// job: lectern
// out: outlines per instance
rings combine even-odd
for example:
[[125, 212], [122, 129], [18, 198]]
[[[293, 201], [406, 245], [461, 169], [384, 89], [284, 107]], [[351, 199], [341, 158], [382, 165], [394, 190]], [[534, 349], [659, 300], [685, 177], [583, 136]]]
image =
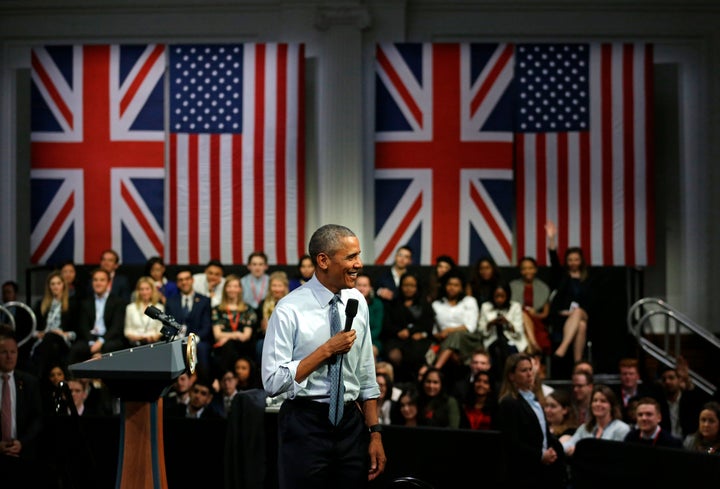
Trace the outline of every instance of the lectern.
[[167, 489], [167, 478], [165, 468], [163, 436], [162, 393], [171, 383], [185, 371], [194, 372], [196, 357], [196, 335], [191, 335], [186, 338], [140, 346], [106, 354], [101, 357], [70, 365], [69, 369], [74, 376], [82, 378], [99, 378], [104, 381], [113, 395], [120, 398], [123, 423], [121, 428], [116, 489]]

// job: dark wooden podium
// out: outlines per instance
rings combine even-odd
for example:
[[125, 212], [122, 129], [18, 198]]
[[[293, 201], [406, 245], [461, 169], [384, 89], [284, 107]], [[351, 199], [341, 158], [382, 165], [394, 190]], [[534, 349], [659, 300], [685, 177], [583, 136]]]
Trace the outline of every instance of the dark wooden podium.
[[99, 378], [103, 380], [113, 395], [120, 398], [123, 423], [121, 427], [116, 489], [168, 489], [164, 453], [162, 395], [164, 390], [185, 371], [194, 371], [194, 348], [190, 347], [191, 355], [187, 355], [188, 339], [177, 339], [172, 341], [156, 343], [105, 354], [100, 358], [70, 365], [69, 369], [76, 378]]

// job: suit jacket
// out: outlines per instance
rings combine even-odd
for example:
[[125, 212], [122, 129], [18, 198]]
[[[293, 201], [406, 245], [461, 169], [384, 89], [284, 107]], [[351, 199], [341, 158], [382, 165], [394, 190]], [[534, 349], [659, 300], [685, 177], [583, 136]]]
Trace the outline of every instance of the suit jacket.
[[566, 464], [563, 447], [550, 431], [546, 430], [548, 446], [554, 448], [558, 456], [558, 461], [548, 466], [541, 464], [543, 437], [541, 426], [530, 404], [523, 397], [514, 398], [506, 395], [500, 402], [498, 407], [496, 428], [503, 433], [504, 439], [507, 444], [509, 460], [506, 475], [509, 487], [564, 487], [563, 483], [566, 473]]
[[34, 376], [23, 371], [15, 370], [14, 372], [16, 403], [15, 408], [15, 414], [17, 434], [17, 439], [21, 442], [22, 446], [21, 457], [30, 460], [36, 459], [37, 453], [37, 442], [42, 429], [42, 404], [40, 388], [38, 379]]
[[[698, 388], [693, 389], [683, 391], [679, 403], [679, 421], [681, 428], [683, 437], [688, 435], [697, 431], [699, 416], [703, 404], [712, 398]], [[662, 419], [660, 423], [662, 429], [671, 432], [671, 421], [669, 405], [666, 397], [662, 395], [660, 401]]]
[[634, 443], [650, 446], [666, 447], [682, 449], [683, 445], [681, 439], [674, 436], [668, 431], [664, 430], [662, 428], [658, 433], [656, 438], [652, 440], [646, 440], [641, 437], [641, 433], [639, 429], [632, 429], [625, 437], [624, 441]]
[[[103, 338], [104, 342], [102, 349], [102, 353], [107, 353], [127, 348], [129, 345], [124, 335], [124, 327], [126, 307], [125, 301], [112, 293], [110, 293], [107, 298], [104, 311], [104, 319], [106, 327], [106, 332]], [[92, 338], [91, 331], [94, 326], [96, 313], [94, 294], [88, 298], [84, 299], [82, 303], [78, 321], [78, 341], [89, 342]]]
[[181, 294], [167, 298], [165, 309], [166, 313], [176, 319], [179, 323], [187, 326], [188, 332], [197, 334], [202, 342], [206, 342], [212, 346], [214, 340], [211, 322], [211, 306], [209, 298], [196, 292], [193, 297], [193, 305], [187, 318], [183, 311], [181, 302], [182, 298]]

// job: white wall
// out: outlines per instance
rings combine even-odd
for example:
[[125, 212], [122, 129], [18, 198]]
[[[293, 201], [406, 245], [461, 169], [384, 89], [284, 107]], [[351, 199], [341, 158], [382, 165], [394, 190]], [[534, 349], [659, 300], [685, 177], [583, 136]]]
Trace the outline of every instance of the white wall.
[[373, 55], [376, 41], [649, 41], [655, 43], [656, 63], [665, 67], [658, 86], [660, 114], [678, 114], [674, 120], [657, 121], [665, 133], [673, 136], [658, 142], [657, 173], [663, 179], [657, 183], [658, 263], [645, 271], [647, 293], [665, 298], [695, 320], [716, 330], [711, 318], [720, 317], [720, 285], [713, 279], [720, 267], [720, 259], [711, 251], [719, 248], [718, 214], [720, 207], [718, 156], [720, 145], [718, 139], [720, 80], [715, 74], [720, 64], [720, 9], [715, 1], [584, 0], [546, 1], [460, 1], [394, 0], [317, 2], [296, 0], [268, 1], [216, 0], [208, 8], [203, 0], [81, 0], [58, 2], [54, 0], [3, 0], [0, 4], [0, 222], [3, 240], [0, 256], [0, 280], [22, 279], [28, 263], [29, 204], [26, 193], [28, 168], [26, 100], [17, 100], [17, 93], [28, 94], [21, 84], [28, 78], [30, 46], [40, 44], [151, 42], [305, 42], [308, 57], [307, 110], [307, 160], [308, 230], [330, 221], [346, 223], [360, 235], [366, 259], [373, 255], [372, 141]]

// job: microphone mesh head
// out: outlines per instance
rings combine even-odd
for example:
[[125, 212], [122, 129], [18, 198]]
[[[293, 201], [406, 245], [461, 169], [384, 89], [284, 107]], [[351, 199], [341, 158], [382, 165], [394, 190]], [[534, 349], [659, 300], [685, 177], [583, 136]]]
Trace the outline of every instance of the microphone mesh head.
[[353, 318], [356, 316], [358, 309], [358, 304], [359, 304], [357, 299], [351, 299], [353, 298], [349, 299], [348, 300], [346, 307], [345, 312], [346, 317]]

